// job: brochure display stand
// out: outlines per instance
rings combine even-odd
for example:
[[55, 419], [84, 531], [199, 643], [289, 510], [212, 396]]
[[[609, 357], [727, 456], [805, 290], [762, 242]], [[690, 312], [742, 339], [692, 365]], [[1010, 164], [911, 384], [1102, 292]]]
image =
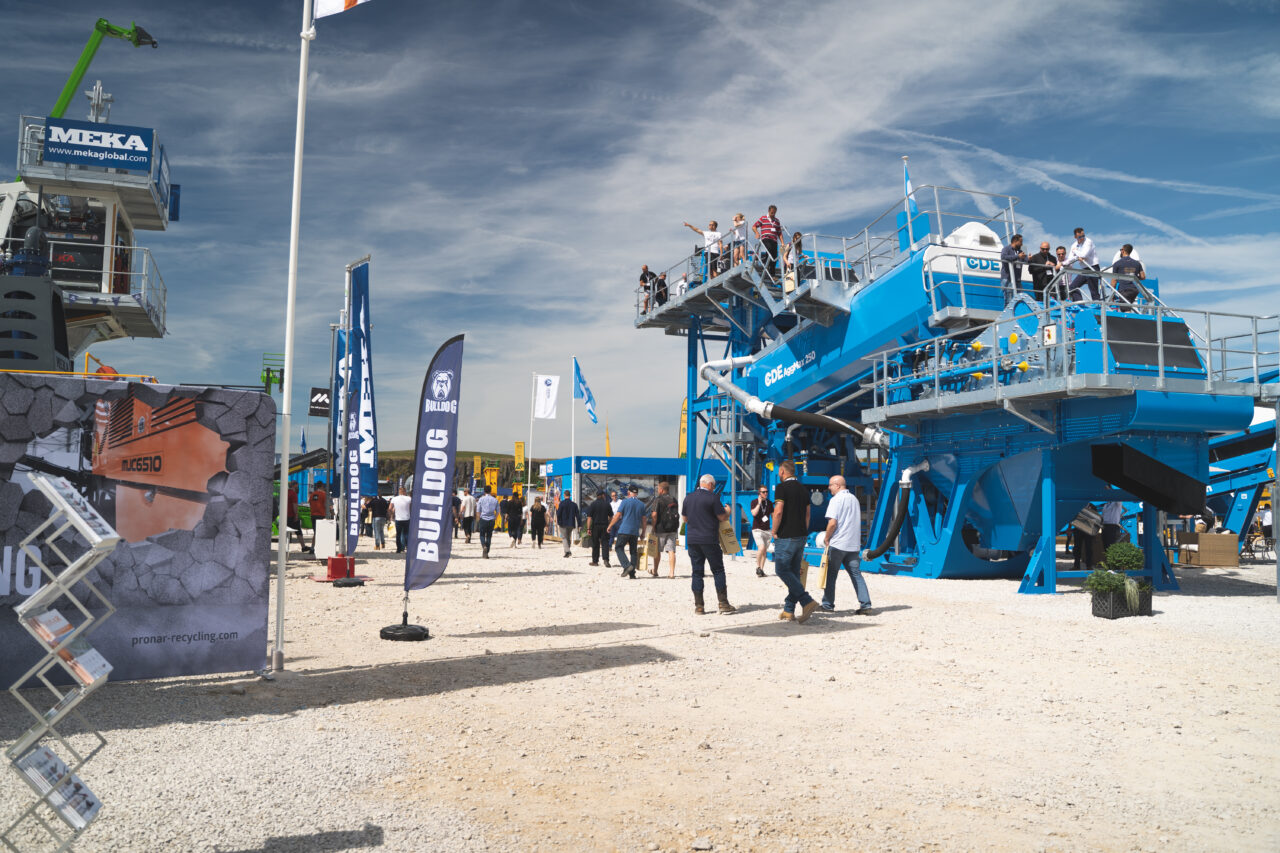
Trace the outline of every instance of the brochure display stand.
[[[5, 849], [18, 852], [36, 830], [23, 828], [34, 821], [50, 839], [50, 850], [67, 851], [96, 816], [102, 804], [76, 773], [105, 745], [105, 739], [75, 710], [85, 697], [106, 681], [112, 666], [87, 642], [87, 635], [114, 612], [114, 607], [85, 576], [117, 546], [120, 536], [67, 480], [31, 471], [29, 480], [54, 505], [49, 518], [19, 543], [28, 563], [40, 568], [43, 586], [14, 609], [15, 616], [47, 653], [9, 689], [19, 704], [29, 712], [35, 722], [4, 752], [12, 767], [39, 796], [0, 836]], [[79, 750], [55, 727], [69, 716], [76, 718]], [[31, 700], [29, 688], [47, 692], [49, 704]], [[70, 686], [54, 672], [59, 666], [70, 680]], [[85, 602], [97, 598], [97, 616]], [[71, 831], [60, 830], [52, 815], [60, 819]]]

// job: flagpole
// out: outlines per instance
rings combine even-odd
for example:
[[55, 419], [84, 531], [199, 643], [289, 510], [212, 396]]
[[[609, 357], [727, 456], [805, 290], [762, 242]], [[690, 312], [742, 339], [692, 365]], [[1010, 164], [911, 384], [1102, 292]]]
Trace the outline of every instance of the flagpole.
[[291, 405], [293, 368], [294, 331], [300, 216], [302, 163], [304, 141], [309, 45], [315, 34], [312, 18], [312, 0], [303, 0], [302, 30], [300, 34], [300, 59], [293, 176], [285, 333], [284, 374], [282, 382], [281, 425], [282, 444], [281, 461], [281, 498], [279, 502], [275, 640], [271, 670], [278, 672], [284, 670], [284, 654], [285, 578], [288, 544], [287, 510], [288, 506], [287, 486], [290, 457]]
[[526, 469], [526, 493], [531, 487], [532, 457], [532, 442], [534, 422], [534, 408], [536, 401], [536, 393], [537, 387], [536, 376], [536, 372], [531, 372], [531, 403], [530, 416], [529, 439], [528, 447], [525, 455]]
[[577, 376], [577, 369], [576, 356], [573, 356], [571, 367], [571, 440], [571, 459], [570, 482], [572, 495], [581, 507], [583, 498], [578, 490], [576, 458], [576, 404], [572, 404], [572, 400], [576, 398]]
[[337, 550], [339, 556], [346, 557], [346, 529], [348, 509], [350, 476], [347, 472], [346, 460], [349, 428], [348, 422], [351, 393], [352, 323], [350, 308], [350, 298], [353, 264], [346, 267], [344, 282], [343, 307], [340, 312], [340, 320], [345, 338], [342, 369], [343, 384], [339, 423], [340, 446], [338, 450], [338, 469], [341, 484], [341, 517], [335, 519], [338, 535]]

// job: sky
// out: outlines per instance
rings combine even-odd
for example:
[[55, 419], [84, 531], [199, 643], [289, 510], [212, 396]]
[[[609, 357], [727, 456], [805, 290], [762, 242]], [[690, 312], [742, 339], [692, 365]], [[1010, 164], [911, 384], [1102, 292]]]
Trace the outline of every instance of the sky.
[[[558, 420], [536, 422], [532, 455], [569, 455], [571, 357], [578, 356], [602, 419], [593, 427], [577, 404], [576, 452], [602, 454], [607, 420], [614, 455], [674, 456], [684, 384], [685, 339], [634, 328], [633, 292], [642, 263], [664, 269], [689, 253], [698, 238], [680, 223], [758, 216], [775, 203], [785, 227], [849, 236], [902, 199], [902, 155], [909, 155], [912, 184], [951, 186], [1015, 196], [1028, 245], [1066, 243], [1074, 226], [1084, 226], [1106, 260], [1124, 241], [1134, 243], [1170, 305], [1272, 315], [1280, 308], [1277, 264], [1266, 259], [1280, 230], [1280, 2], [1033, 2], [710, 2], [675, 0], [633, 3], [372, 1], [318, 22], [310, 51], [296, 325], [292, 447], [305, 424], [311, 447], [323, 441], [324, 424], [305, 416], [308, 389], [329, 382], [330, 323], [338, 322], [346, 264], [371, 253], [374, 380], [381, 448], [411, 449], [418, 396], [430, 356], [449, 336], [466, 332], [459, 446], [502, 453], [529, 437], [532, 372], [562, 376]], [[137, 236], [153, 253], [169, 291], [166, 338], [109, 342], [91, 352], [120, 371], [151, 373], [164, 382], [243, 384], [257, 383], [263, 353], [283, 351], [302, 1], [62, 0], [52, 15], [45, 0], [0, 0], [0, 19], [10, 37], [0, 57], [0, 125], [16, 133], [20, 115], [47, 115], [97, 18], [145, 27], [160, 44], [156, 50], [105, 41], [82, 88], [99, 79], [115, 99], [111, 122], [156, 128], [182, 192], [181, 222]], [[87, 99], [77, 97], [67, 116], [85, 118]]]

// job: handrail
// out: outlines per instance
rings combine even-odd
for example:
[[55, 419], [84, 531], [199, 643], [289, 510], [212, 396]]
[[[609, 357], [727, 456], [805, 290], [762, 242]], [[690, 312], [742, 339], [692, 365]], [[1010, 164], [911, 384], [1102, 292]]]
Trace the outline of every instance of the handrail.
[[[1003, 394], [1001, 388], [1013, 382], [1017, 373], [1064, 377], [1078, 372], [1070, 357], [1081, 344], [1101, 343], [1103, 358], [1098, 368], [1103, 375], [1113, 374], [1109, 359], [1112, 335], [1106, 323], [1113, 307], [1105, 302], [1064, 303], [1053, 300], [1049, 308], [1036, 308], [1041, 328], [1048, 324], [1061, 325], [1062, 332], [1054, 343], [1046, 344], [1037, 336], [1022, 340], [1016, 350], [1006, 351], [999, 343], [987, 354], [974, 349], [966, 360], [963, 353], [973, 341], [1011, 321], [1006, 320], [945, 334], [923, 342], [905, 345], [879, 353], [873, 365], [874, 399], [876, 406], [892, 405], [894, 391], [929, 388], [935, 398], [956, 390], [970, 390], [975, 380], [983, 387], [992, 387], [998, 400]], [[1212, 391], [1214, 382], [1258, 382], [1262, 371], [1280, 367], [1280, 315], [1257, 316], [1190, 309], [1181, 313], [1202, 318], [1210, 331], [1215, 320], [1222, 324], [1248, 324], [1245, 330], [1214, 338], [1210, 332], [1207, 346], [1171, 343], [1164, 339], [1164, 321], [1170, 316], [1181, 321], [1190, 330], [1194, 329], [1187, 318], [1162, 305], [1151, 307], [1156, 323], [1156, 343], [1125, 340], [1127, 346], [1154, 347], [1157, 384], [1163, 388], [1167, 379], [1186, 370], [1168, 366], [1167, 352], [1192, 350], [1203, 365], [1206, 391]], [[1098, 333], [1081, 336], [1078, 324], [1069, 322], [1071, 315], [1100, 309]], [[921, 368], [914, 367], [913, 353], [927, 352], [927, 360]], [[1145, 375], [1140, 371], [1124, 370], [1126, 375]], [[1073, 349], [1067, 349], [1068, 337]]]

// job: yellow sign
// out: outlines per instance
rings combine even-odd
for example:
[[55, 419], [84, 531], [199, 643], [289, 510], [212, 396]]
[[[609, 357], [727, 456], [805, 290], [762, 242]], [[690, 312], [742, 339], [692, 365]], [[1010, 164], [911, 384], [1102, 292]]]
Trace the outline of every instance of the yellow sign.
[[683, 401], [679, 425], [678, 450], [678, 458], [685, 458], [687, 451], [688, 400], [687, 398]]
[[525, 442], [515, 442], [514, 449], [514, 469], [518, 472], [523, 472], [525, 469]]
[[477, 478], [480, 477], [483, 469], [483, 461], [480, 455], [473, 456], [473, 472], [472, 476]]
[[491, 492], [496, 492], [498, 485], [499, 467], [484, 468], [484, 481], [485, 485], [490, 487]]
[[605, 455], [610, 457], [611, 453], [611, 447], [609, 430], [608, 423], [606, 423], [605, 448]]

